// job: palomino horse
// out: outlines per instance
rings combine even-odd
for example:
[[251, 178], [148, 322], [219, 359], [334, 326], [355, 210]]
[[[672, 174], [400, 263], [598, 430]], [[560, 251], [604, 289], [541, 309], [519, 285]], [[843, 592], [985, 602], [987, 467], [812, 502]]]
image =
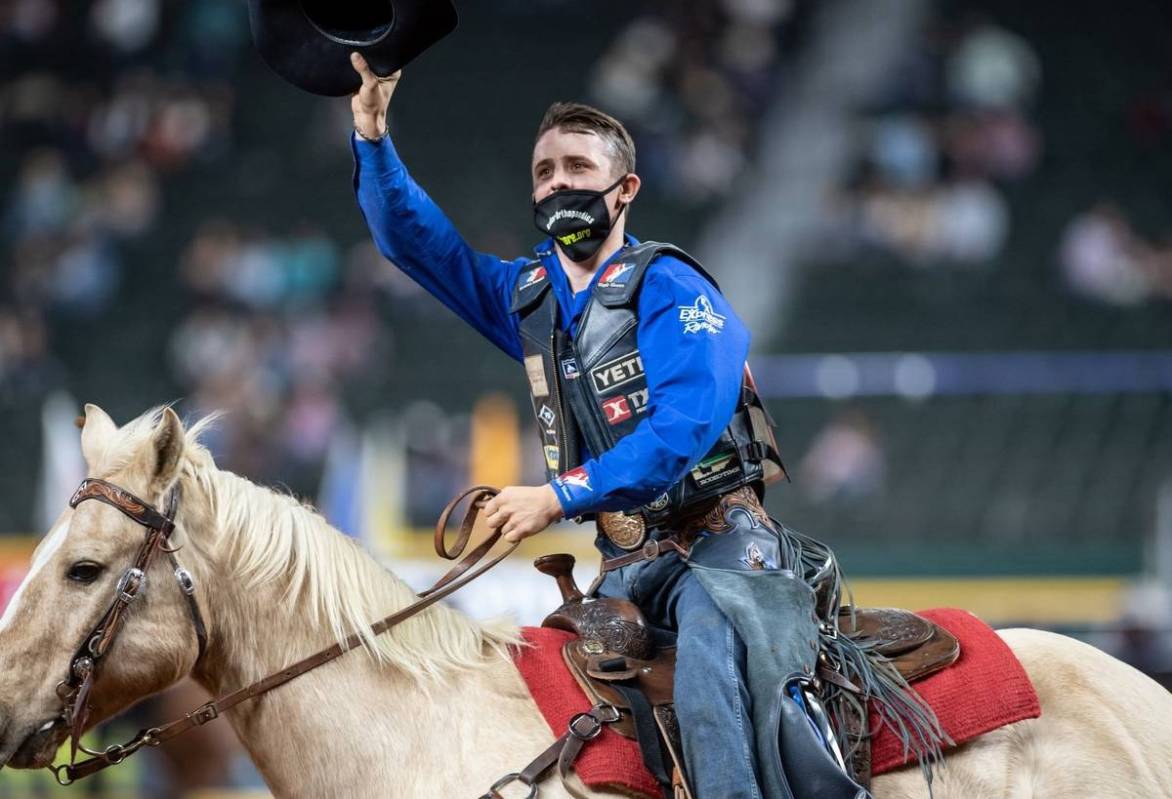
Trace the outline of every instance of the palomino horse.
[[[299, 502], [219, 470], [197, 439], [201, 424], [186, 432], [171, 409], [149, 413], [120, 429], [97, 407], [88, 405], [81, 443], [91, 477], [103, 478], [162, 508], [170, 489], [178, 483], [177, 558], [192, 575], [208, 638], [200, 658], [190, 607], [166, 557], [155, 559], [93, 686], [91, 726], [190, 674], [216, 696], [250, 683], [356, 631], [413, 599], [411, 590]], [[505, 772], [517, 770], [554, 741], [509, 656], [519, 632], [509, 624], [477, 622], [437, 604], [361, 648], [258, 698], [244, 702], [225, 714], [275, 794], [284, 797], [476, 797]], [[1000, 797], [1172, 797], [1172, 695], [1138, 672], [1085, 644], [1054, 634], [1024, 629], [1000, 633], [1024, 664], [1039, 694], [1043, 715], [991, 733], [950, 752], [933, 788], [938, 799]], [[109, 505], [89, 501], [63, 513], [38, 549], [26, 580], [0, 620], [0, 764], [24, 768], [46, 766], [66, 737], [56, 685], [64, 679], [79, 643], [108, 607], [117, 581], [143, 542], [143, 528]], [[929, 793], [917, 767], [876, 777], [873, 788], [878, 799], [926, 797]], [[569, 796], [555, 775], [541, 786], [542, 797]]]

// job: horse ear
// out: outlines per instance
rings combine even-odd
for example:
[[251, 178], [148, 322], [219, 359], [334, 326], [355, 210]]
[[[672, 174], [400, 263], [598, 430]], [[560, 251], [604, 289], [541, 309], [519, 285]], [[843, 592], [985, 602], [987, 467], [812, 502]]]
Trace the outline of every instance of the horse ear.
[[117, 431], [117, 426], [106, 412], [96, 405], [86, 403], [85, 408], [85, 413], [81, 436], [81, 444], [83, 456], [87, 463], [92, 467], [99, 459], [109, 437]]
[[180, 460], [184, 452], [185, 434], [182, 423], [177, 414], [168, 406], [164, 411], [153, 436], [153, 442], [156, 456], [154, 472], [152, 478], [154, 486], [161, 489], [170, 485], [177, 477]]

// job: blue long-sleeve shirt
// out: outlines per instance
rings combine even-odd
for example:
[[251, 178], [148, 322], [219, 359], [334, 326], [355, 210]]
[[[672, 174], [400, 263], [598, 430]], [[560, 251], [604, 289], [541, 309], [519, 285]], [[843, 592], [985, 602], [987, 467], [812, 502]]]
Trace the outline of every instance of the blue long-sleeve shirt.
[[[574, 480], [556, 479], [552, 483], [567, 518], [604, 510], [624, 510], [648, 503], [678, 481], [710, 450], [736, 410], [750, 335], [721, 294], [692, 267], [666, 254], [649, 265], [638, 299], [638, 341], [649, 391], [648, 412], [637, 428], [605, 453], [588, 453]], [[377, 247], [394, 264], [512, 358], [522, 360], [519, 317], [508, 310], [520, 271], [534, 262], [532, 258], [505, 259], [472, 250], [447, 217], [409, 175], [388, 136], [373, 144], [353, 135], [352, 144], [355, 159], [354, 186], [357, 199]], [[550, 239], [534, 248], [545, 267], [559, 306], [560, 325], [573, 335], [589, 302], [593, 285], [574, 294]], [[696, 309], [705, 307], [703, 297], [710, 306], [709, 324], [695, 324]], [[594, 279], [606, 269], [603, 263]]]

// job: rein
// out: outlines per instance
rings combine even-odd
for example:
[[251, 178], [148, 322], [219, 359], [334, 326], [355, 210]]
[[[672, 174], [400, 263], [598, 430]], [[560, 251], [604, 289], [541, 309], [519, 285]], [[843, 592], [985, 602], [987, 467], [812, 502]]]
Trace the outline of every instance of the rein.
[[[170, 493], [166, 515], [116, 485], [92, 478], [84, 480], [70, 502], [71, 508], [90, 498], [111, 505], [148, 530], [132, 567], [119, 580], [114, 601], [90, 634], [85, 638], [70, 664], [69, 675], [57, 688], [64, 705], [63, 717], [71, 729], [71, 756], [69, 764], [47, 766], [61, 785], [67, 785], [118, 763], [145, 746], [153, 747], [215, 719], [237, 704], [266, 693], [360, 646], [363, 638], [357, 633], [258, 681], [209, 702], [167, 724], [142, 730], [128, 743], [115, 744], [100, 752], [88, 750], [79, 741], [90, 713], [89, 698], [98, 665], [121, 628], [127, 610], [145, 584], [145, 575], [158, 550], [168, 554], [175, 565], [180, 587], [188, 600], [199, 645], [197, 663], [204, 653], [206, 634], [190, 575], [176, 563], [173, 548], [166, 546], [174, 529], [179, 495], [177, 489]], [[477, 486], [460, 493], [447, 504], [436, 523], [434, 539], [436, 554], [447, 560], [463, 558], [410, 605], [372, 624], [370, 630], [378, 636], [461, 588], [501, 562], [515, 550], [519, 543], [512, 543], [488, 561], [477, 565], [502, 537], [499, 529], [464, 556], [482, 503], [499, 493], [494, 487]], [[456, 507], [469, 496], [471, 500], [451, 550], [445, 544], [447, 524]], [[76, 762], [78, 748], [93, 757]]]

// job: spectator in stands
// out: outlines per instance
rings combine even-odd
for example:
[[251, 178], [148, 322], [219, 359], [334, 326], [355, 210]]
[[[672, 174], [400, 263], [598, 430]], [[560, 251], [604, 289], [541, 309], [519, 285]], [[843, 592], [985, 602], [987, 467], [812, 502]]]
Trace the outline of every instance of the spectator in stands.
[[1089, 210], [1075, 217], [1063, 233], [1059, 258], [1066, 282], [1073, 290], [1090, 298], [1113, 305], [1132, 305], [1145, 301], [1152, 292], [1152, 282], [1144, 266], [1149, 256], [1146, 247], [1117, 206], [1110, 201], [1102, 200]]
[[1038, 57], [1025, 39], [977, 15], [969, 20], [959, 42], [949, 57], [946, 65], [947, 83], [951, 97], [961, 105], [976, 108], [1024, 108], [1031, 103], [1040, 83], [1041, 71]]
[[799, 465], [797, 482], [813, 502], [820, 503], [860, 500], [883, 490], [886, 467], [886, 460], [877, 432], [868, 418], [860, 410], [852, 409], [840, 413], [818, 433]]

